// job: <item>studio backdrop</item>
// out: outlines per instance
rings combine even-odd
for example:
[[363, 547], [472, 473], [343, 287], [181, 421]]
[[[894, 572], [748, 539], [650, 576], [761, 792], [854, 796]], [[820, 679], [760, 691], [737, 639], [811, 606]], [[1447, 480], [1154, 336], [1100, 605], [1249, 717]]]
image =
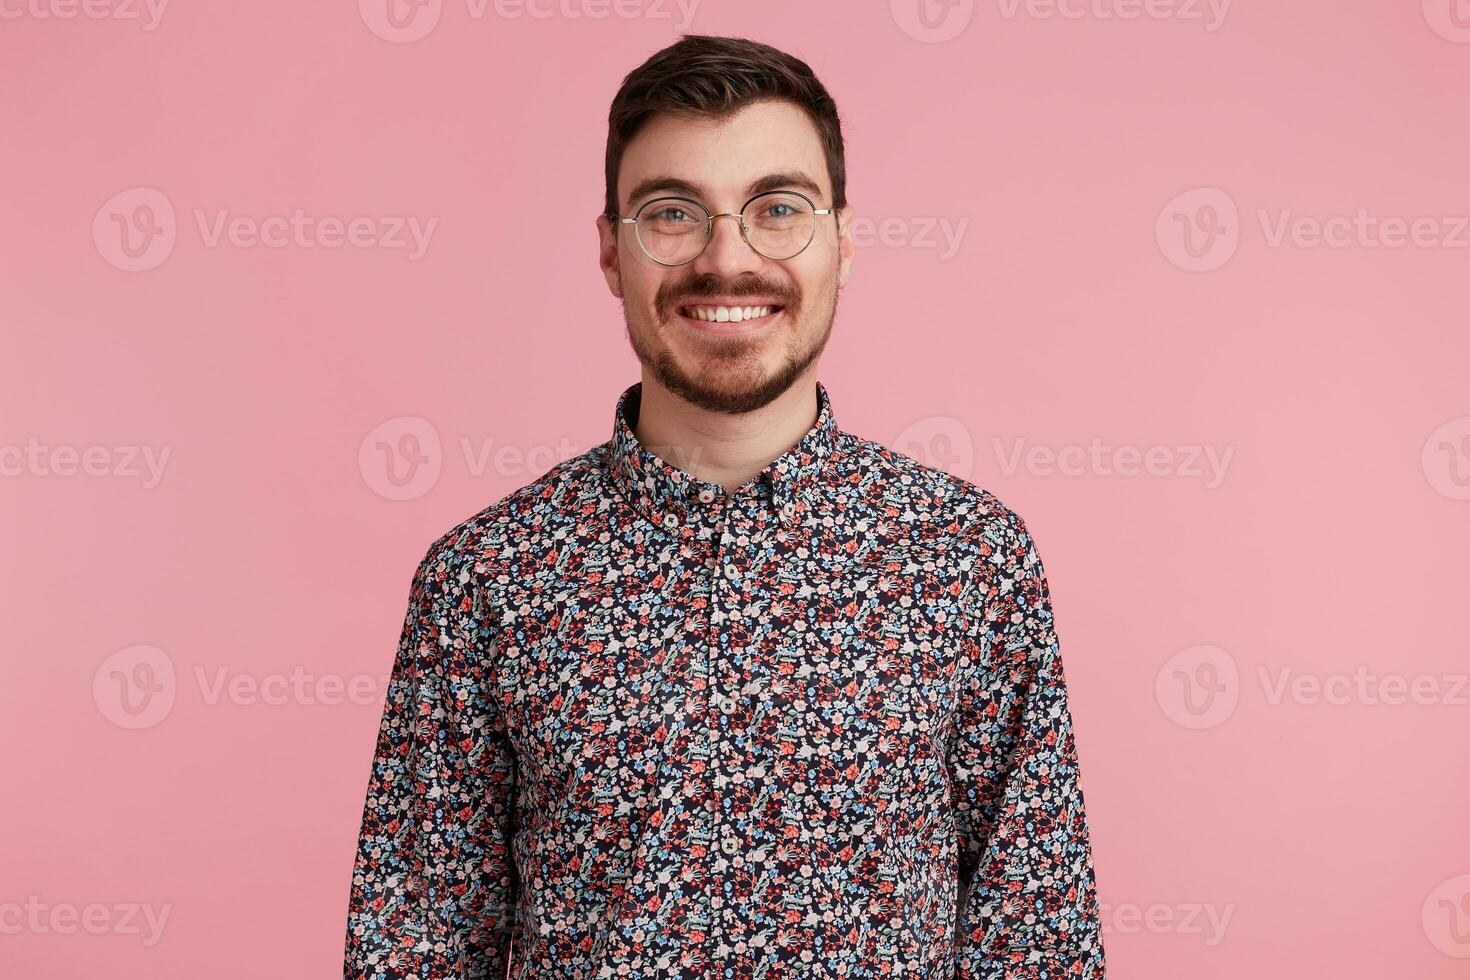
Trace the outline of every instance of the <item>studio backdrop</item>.
[[843, 428], [988, 489], [1024, 516], [1046, 561], [1081, 764], [1109, 974], [1121, 980], [1462, 978], [1470, 974], [1470, 602], [1470, 181], [1470, 7], [1461, 0], [910, 0], [804, 3], [741, 0], [385, 0], [187, 4], [156, 0], [0, 0], [0, 645], [0, 975], [14, 979], [340, 977], [349, 887], [370, 764], [414, 567], [443, 531], [611, 436], [615, 401], [640, 371], [596, 260], [608, 103], [626, 72], [685, 33], [753, 38], [805, 59], [842, 109], [855, 256], [819, 374]]

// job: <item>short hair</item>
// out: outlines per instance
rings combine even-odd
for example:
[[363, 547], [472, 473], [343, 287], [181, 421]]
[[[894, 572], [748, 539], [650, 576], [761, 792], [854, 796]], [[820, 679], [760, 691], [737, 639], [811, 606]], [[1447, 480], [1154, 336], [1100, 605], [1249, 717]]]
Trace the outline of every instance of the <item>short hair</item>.
[[806, 113], [819, 133], [832, 186], [833, 208], [846, 207], [844, 145], [836, 104], [806, 62], [770, 46], [744, 38], [686, 35], [681, 40], [658, 51], [626, 76], [609, 109], [605, 165], [605, 215], [612, 218], [621, 214], [616, 185], [624, 149], [647, 120], [658, 112], [726, 119], [753, 102], [772, 99], [792, 102]]

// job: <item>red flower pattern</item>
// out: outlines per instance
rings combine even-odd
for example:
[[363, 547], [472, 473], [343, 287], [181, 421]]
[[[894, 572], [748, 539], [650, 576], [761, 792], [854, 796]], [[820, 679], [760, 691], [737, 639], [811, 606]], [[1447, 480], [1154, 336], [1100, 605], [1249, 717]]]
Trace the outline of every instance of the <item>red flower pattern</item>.
[[347, 978], [586, 980], [760, 980], [911, 977], [950, 980], [1103, 980], [1104, 958], [1092, 858], [1060, 654], [1042, 562], [1022, 520], [985, 489], [837, 428], [826, 387], [816, 385], [817, 422], [800, 442], [733, 493], [669, 465], [637, 442], [638, 384], [618, 399], [612, 437], [461, 523], [431, 545], [415, 574], [370, 776], [352, 882], [345, 969]]

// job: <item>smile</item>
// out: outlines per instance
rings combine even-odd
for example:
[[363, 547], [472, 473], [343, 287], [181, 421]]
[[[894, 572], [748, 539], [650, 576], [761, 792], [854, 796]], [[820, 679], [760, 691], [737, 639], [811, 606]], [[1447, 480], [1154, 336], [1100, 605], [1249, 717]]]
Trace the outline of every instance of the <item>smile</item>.
[[707, 322], [736, 323], [765, 318], [784, 308], [778, 305], [738, 306], [708, 305], [688, 305], [679, 308], [678, 313], [688, 318]]

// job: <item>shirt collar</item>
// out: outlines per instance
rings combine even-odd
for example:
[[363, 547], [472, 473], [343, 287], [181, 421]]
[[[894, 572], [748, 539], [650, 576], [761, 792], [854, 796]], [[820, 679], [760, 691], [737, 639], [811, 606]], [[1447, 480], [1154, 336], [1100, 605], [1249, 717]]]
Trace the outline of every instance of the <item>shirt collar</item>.
[[819, 415], [811, 428], [799, 441], [735, 491], [726, 491], [720, 484], [701, 480], [661, 458], [639, 443], [634, 431], [641, 402], [641, 381], [627, 388], [617, 401], [612, 438], [608, 443], [607, 467], [615, 485], [646, 518], [669, 531], [677, 530], [691, 518], [718, 508], [725, 500], [758, 501], [765, 516], [786, 526], [799, 522], [813, 503], [830, 459], [837, 450], [839, 430], [835, 421], [828, 392], [820, 382], [815, 383]]

